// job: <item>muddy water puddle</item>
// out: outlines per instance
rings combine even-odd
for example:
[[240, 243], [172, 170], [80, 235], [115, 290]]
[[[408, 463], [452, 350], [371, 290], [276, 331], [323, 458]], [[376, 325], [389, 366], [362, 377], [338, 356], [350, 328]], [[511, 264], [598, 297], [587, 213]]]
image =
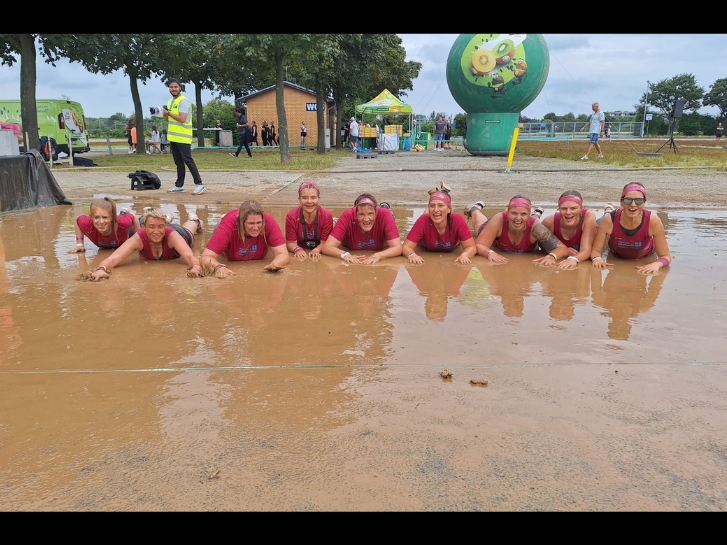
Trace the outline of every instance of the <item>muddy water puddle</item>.
[[[428, 503], [397, 498], [404, 484], [381, 485], [359, 458], [323, 471], [314, 453], [341, 451], [338, 435], [356, 429], [357, 449], [400, 416], [387, 396], [387, 372], [418, 382], [432, 378], [429, 388], [443, 385], [438, 371], [447, 367], [468, 386], [456, 395], [497, 395], [497, 380], [485, 389], [471, 387], [468, 381], [515, 369], [559, 367], [586, 364], [703, 365], [724, 363], [727, 279], [727, 212], [660, 211], [675, 262], [655, 277], [636, 274], [633, 262], [617, 261], [612, 269], [600, 272], [584, 262], [573, 272], [533, 266], [531, 256], [513, 256], [506, 265], [493, 265], [478, 256], [470, 266], [454, 265], [452, 254], [424, 253], [424, 265], [410, 265], [401, 257], [370, 266], [349, 265], [325, 256], [318, 262], [295, 262], [280, 274], [264, 273], [261, 262], [231, 263], [235, 277], [187, 279], [182, 261], [146, 262], [135, 257], [113, 271], [110, 280], [98, 283], [76, 281], [78, 273], [99, 263], [110, 252], [89, 247], [86, 255], [66, 253], [74, 244], [73, 222], [88, 206], [74, 205], [1, 216], [0, 231], [0, 473], [6, 493], [1, 509], [187, 509], [243, 508], [334, 509], [345, 504], [346, 468], [365, 472], [353, 496], [377, 489], [381, 503], [368, 496], [360, 508], [427, 508]], [[224, 466], [258, 493], [276, 489], [280, 502], [249, 503], [206, 505], [194, 487], [220, 478], [210, 476]], [[179, 221], [195, 211], [208, 229], [194, 241], [199, 253], [227, 208], [161, 205]], [[394, 208], [402, 238], [423, 209]], [[340, 485], [341, 504], [326, 496], [327, 487], [315, 477], [317, 470]], [[265, 456], [275, 457], [274, 468], [304, 464], [306, 477], [271, 470]], [[319, 491], [306, 501], [284, 488], [286, 477], [290, 486]], [[167, 488], [176, 481], [185, 500], [171, 500]], [[249, 456], [259, 465], [244, 468], [230, 461]], [[269, 208], [282, 227], [288, 208]], [[428, 399], [421, 387], [414, 387], [418, 403]], [[225, 494], [242, 493], [228, 481]], [[386, 405], [383, 418], [373, 408]], [[446, 397], [438, 407], [448, 412]]]

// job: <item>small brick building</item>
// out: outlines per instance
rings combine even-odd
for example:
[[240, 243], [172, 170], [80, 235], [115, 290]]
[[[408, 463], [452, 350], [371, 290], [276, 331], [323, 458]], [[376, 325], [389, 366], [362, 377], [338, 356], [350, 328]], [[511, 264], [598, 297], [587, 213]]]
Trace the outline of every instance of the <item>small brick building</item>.
[[[288, 126], [288, 133], [291, 146], [300, 145], [300, 129], [302, 121], [306, 122], [307, 129], [306, 146], [313, 146], [317, 144], [318, 133], [316, 103], [316, 92], [289, 82], [284, 82], [284, 101]], [[270, 86], [237, 99], [237, 104], [246, 103], [247, 117], [249, 122], [255, 121], [258, 127], [258, 136], [261, 131], [263, 121], [275, 121], [276, 132], [280, 132], [276, 106], [276, 86]], [[324, 119], [326, 128], [331, 130], [331, 146], [335, 146], [335, 115], [334, 102], [332, 98], [327, 98], [325, 102], [327, 111]], [[262, 145], [260, 135], [258, 139]]]

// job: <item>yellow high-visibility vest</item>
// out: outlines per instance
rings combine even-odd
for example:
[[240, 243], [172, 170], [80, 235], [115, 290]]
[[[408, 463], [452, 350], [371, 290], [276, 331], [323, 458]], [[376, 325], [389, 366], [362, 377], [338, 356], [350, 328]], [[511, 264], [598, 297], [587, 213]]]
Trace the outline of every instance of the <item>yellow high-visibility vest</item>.
[[[192, 144], [193, 134], [192, 113], [190, 109], [186, 122], [182, 123], [170, 117], [167, 118], [168, 122], [168, 141], [187, 144]], [[167, 108], [172, 114], [179, 115], [179, 105], [182, 100], [187, 100], [185, 96], [180, 95], [175, 99], [168, 100]]]

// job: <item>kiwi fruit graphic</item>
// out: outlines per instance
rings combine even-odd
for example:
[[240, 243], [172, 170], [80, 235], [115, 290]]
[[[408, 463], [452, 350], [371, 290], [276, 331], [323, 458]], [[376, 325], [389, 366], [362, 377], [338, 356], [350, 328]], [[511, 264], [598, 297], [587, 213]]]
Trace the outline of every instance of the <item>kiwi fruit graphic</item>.
[[473, 52], [471, 60], [471, 71], [476, 76], [482, 76], [494, 69], [496, 65], [496, 57], [492, 51], [485, 49], [479, 49]]

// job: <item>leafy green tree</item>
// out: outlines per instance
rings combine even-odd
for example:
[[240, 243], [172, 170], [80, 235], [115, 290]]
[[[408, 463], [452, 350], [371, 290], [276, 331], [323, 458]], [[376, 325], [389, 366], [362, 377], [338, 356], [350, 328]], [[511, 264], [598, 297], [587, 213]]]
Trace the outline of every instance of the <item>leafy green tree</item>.
[[453, 131], [452, 132], [453, 136], [460, 136], [465, 137], [467, 128], [467, 113], [460, 113], [455, 115]]
[[704, 95], [704, 89], [698, 86], [694, 75], [690, 74], [680, 74], [669, 79], [665, 79], [655, 83], [649, 83], [648, 88], [648, 92], [643, 94], [640, 101], [642, 105], [648, 101], [648, 104], [659, 108], [664, 116], [667, 118], [677, 99], [684, 99], [685, 101], [683, 110], [685, 114], [693, 112], [697, 110], [702, 106], [701, 101]]
[[[171, 52], [166, 49], [173, 39], [161, 34], [84, 34], [48, 35], [53, 39], [51, 60], [64, 56], [73, 62], [79, 62], [92, 73], [108, 74], [121, 69], [129, 79], [130, 88], [135, 110], [138, 148], [144, 150], [144, 114], [139, 94], [139, 82], [144, 83], [154, 75], [162, 75], [164, 68], [164, 63], [178, 51]], [[165, 102], [169, 95], [160, 91], [160, 102]]]
[[727, 78], [717, 79], [711, 86], [709, 91], [704, 96], [704, 106], [716, 106], [720, 112], [720, 118], [724, 118], [727, 117]]

